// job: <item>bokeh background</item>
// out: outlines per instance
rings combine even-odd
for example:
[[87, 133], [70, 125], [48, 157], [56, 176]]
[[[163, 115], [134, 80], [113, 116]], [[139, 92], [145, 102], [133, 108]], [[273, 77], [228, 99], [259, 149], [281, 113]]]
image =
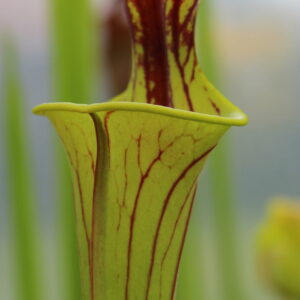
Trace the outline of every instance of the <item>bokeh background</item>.
[[[268, 204], [273, 197], [283, 195], [300, 198], [300, 135], [299, 102], [300, 86], [300, 2], [296, 0], [206, 0], [210, 6], [209, 13], [210, 37], [209, 53], [213, 56], [214, 66], [207, 67], [208, 76], [231, 101], [241, 108], [249, 115], [250, 123], [246, 128], [234, 128], [225, 138], [219, 152], [212, 158], [201, 179], [198, 197], [184, 254], [178, 289], [178, 298], [184, 300], [245, 300], [257, 300], [278, 299], [273, 291], [258, 275], [255, 257], [255, 234], [265, 216]], [[23, 146], [27, 149], [28, 175], [31, 179], [32, 192], [29, 197], [38, 219], [34, 226], [38, 232], [39, 283], [43, 291], [41, 300], [75, 299], [67, 290], [76, 281], [65, 268], [66, 244], [59, 237], [68, 232], [62, 229], [63, 209], [68, 209], [57, 200], [59, 192], [57, 178], [67, 176], [65, 169], [57, 162], [60, 150], [53, 130], [46, 120], [31, 114], [31, 109], [40, 103], [56, 100], [64, 94], [64, 88], [58, 87], [57, 78], [67, 79], [68, 71], [59, 78], [59, 48], [56, 43], [70, 42], [67, 30], [60, 26], [70, 26], [72, 16], [65, 16], [65, 22], [59, 23], [59, 11], [68, 13], [68, 7], [80, 10], [79, 1], [63, 1], [59, 4], [53, 4], [51, 0], [0, 0], [0, 92], [0, 286], [0, 299], [6, 300], [23, 299], [18, 292], [18, 269], [16, 265], [18, 252], [15, 239], [16, 234], [14, 205], [11, 190], [18, 190], [17, 175], [12, 171], [14, 159], [9, 141], [16, 133], [11, 127], [13, 120], [8, 118], [7, 69], [15, 68], [19, 95], [22, 111]], [[122, 21], [116, 22], [114, 14], [121, 6], [111, 0], [95, 0], [85, 6], [90, 16], [80, 14], [84, 21], [90, 20], [89, 26], [83, 29], [90, 33], [88, 38], [79, 37], [79, 42], [90, 44], [91, 52], [84, 48], [78, 55], [94, 58], [93, 69], [80, 69], [80, 63], [75, 71], [82, 70], [86, 76], [78, 79], [90, 83], [82, 88], [83, 102], [98, 102], [108, 99], [126, 80], [128, 55], [128, 45]], [[222, 288], [224, 278], [221, 264], [226, 260], [228, 268], [226, 277], [234, 279], [240, 294], [231, 299]], [[213, 203], [220, 195], [213, 190], [225, 191], [231, 211], [220, 213]], [[216, 161], [226, 169], [220, 171], [222, 178], [216, 178]], [[225, 247], [233, 255], [222, 258], [221, 247]], [[66, 55], [77, 57], [70, 48], [66, 48]], [[207, 39], [199, 37], [200, 49]], [[227, 242], [221, 241], [228, 232]], [[119, 40], [110, 40], [117, 37], [116, 33], [120, 33]], [[62, 99], [69, 101], [80, 101], [80, 99]], [[204, 23], [199, 22], [200, 32]], [[90, 87], [91, 93], [85, 91]], [[219, 218], [225, 222], [220, 224]]]

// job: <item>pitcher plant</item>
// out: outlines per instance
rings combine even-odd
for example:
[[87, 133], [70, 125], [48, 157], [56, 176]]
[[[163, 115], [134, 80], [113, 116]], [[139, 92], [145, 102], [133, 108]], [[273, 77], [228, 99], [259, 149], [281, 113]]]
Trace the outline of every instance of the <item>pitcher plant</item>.
[[48, 117], [56, 129], [64, 145], [72, 168], [79, 249], [83, 300], [175, 299], [176, 281], [185, 238], [196, 192], [198, 176], [208, 156], [228, 129], [234, 125], [241, 126], [247, 123], [247, 116], [218, 92], [206, 78], [197, 62], [194, 34], [198, 0], [126, 0], [125, 4], [131, 29], [133, 45], [133, 56], [131, 80], [125, 92], [106, 103], [83, 105], [67, 103], [42, 104], [34, 109], [34, 113]]

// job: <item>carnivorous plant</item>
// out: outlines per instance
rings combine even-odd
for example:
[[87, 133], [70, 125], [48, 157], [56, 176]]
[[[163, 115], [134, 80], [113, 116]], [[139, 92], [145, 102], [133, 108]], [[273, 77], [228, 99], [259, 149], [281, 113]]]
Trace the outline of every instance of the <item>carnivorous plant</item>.
[[72, 168], [79, 248], [83, 299], [99, 300], [160, 299], [175, 299], [176, 281], [182, 251], [195, 196], [198, 176], [207, 158], [225, 132], [233, 125], [244, 125], [248, 122], [245, 114], [227, 100], [206, 78], [198, 64], [195, 47], [194, 32], [198, 0], [125, 0], [131, 28], [133, 45], [133, 56], [131, 80], [126, 91], [108, 102], [90, 105], [81, 105], [68, 103], [44, 104], [35, 108], [34, 112], [48, 117], [56, 129], [64, 145]]

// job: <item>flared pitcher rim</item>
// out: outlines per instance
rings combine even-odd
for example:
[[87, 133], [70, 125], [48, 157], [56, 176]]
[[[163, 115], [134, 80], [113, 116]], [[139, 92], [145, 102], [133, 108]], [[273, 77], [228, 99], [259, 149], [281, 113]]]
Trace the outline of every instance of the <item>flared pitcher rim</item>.
[[60, 102], [58, 103], [47, 103], [36, 106], [32, 111], [34, 114], [43, 115], [51, 111], [60, 111], [80, 113], [93, 113], [109, 111], [119, 111], [140, 112], [156, 114], [186, 120], [216, 124], [220, 125], [237, 126], [244, 126], [248, 124], [248, 116], [241, 110], [230, 102], [231, 106], [232, 112], [227, 115], [216, 115], [197, 112], [180, 109], [145, 103], [133, 102], [108, 102], [93, 104], [77, 104], [69, 102]]

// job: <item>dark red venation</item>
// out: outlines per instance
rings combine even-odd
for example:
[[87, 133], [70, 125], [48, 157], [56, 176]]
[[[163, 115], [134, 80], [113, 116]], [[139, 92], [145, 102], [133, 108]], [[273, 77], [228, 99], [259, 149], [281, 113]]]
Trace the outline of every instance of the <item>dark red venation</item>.
[[[79, 169], [79, 154], [76, 147], [74, 140], [72, 136], [72, 132], [69, 127], [65, 124], [64, 128], [71, 138], [72, 148], [75, 153], [75, 157], [72, 156], [70, 152], [69, 152], [66, 147], [67, 155], [70, 159], [70, 163], [72, 167], [75, 177], [74, 181], [76, 180], [79, 197], [79, 204], [82, 221], [84, 233], [84, 236], [86, 241], [88, 253], [88, 262], [90, 281], [90, 287], [91, 295], [93, 295], [93, 289], [92, 285], [93, 279], [93, 252], [92, 254], [93, 243], [92, 232], [90, 237], [88, 231], [89, 224], [87, 224], [86, 217], [84, 202], [84, 198], [81, 181]], [[94, 177], [95, 175], [95, 167], [92, 152], [88, 146], [87, 140], [84, 132], [80, 126], [75, 123], [71, 123], [71, 125], [77, 128], [81, 133], [87, 148], [88, 155], [91, 160], [91, 169]], [[64, 144], [67, 145], [67, 142], [61, 137]], [[75, 191], [75, 185], [73, 182], [73, 188]]]
[[[134, 205], [130, 220], [130, 234], [128, 243], [127, 258], [127, 269], [126, 276], [125, 295], [125, 299], [128, 300], [129, 298], [129, 286], [131, 266], [132, 243], [133, 239], [134, 233], [135, 220], [141, 193], [145, 183], [151, 172], [156, 163], [160, 161], [162, 156], [169, 148], [173, 146], [176, 141], [181, 137], [179, 136], [172, 141], [163, 149], [160, 148], [158, 152], [156, 157], [151, 161], [146, 170], [145, 173], [141, 173], [141, 179], [138, 188], [134, 203]], [[137, 140], [138, 150], [139, 152], [142, 138], [141, 134]], [[158, 131], [158, 142], [160, 147], [160, 140], [163, 130]]]
[[[192, 52], [195, 51], [194, 34], [195, 11], [198, 1], [199, 0], [195, 0], [194, 2], [188, 11], [184, 22], [180, 24], [180, 7], [183, 0], [173, 0], [174, 4], [168, 17], [171, 26], [172, 36], [172, 41], [171, 50], [174, 54], [175, 59], [177, 67], [179, 71], [184, 91], [189, 108], [189, 110], [194, 111], [194, 109], [188, 85], [185, 78], [185, 67]], [[180, 57], [180, 47], [186, 46], [188, 50], [185, 61], [181, 62]], [[188, 24], [192, 21], [192, 30], [188, 28]]]
[[[84, 131], [80, 126], [79, 124], [75, 123], [71, 123], [71, 125], [77, 128], [80, 132], [84, 140], [84, 142], [86, 145], [88, 154], [90, 158], [91, 162], [91, 168], [93, 173], [95, 173], [95, 164], [94, 159], [92, 154], [92, 150], [89, 148], [88, 143], [87, 137]], [[76, 147], [75, 148], [76, 150]]]
[[[194, 1], [189, 8], [183, 7], [182, 4], [183, 0], [125, 0], [127, 4], [134, 5], [135, 9], [139, 15], [139, 22], [133, 19], [129, 6], [127, 10], [129, 15], [134, 44], [142, 47], [143, 53], [138, 55], [136, 50], [134, 59], [135, 67], [142, 66], [145, 73], [145, 80], [147, 92], [147, 102], [154, 104], [173, 107], [172, 94], [170, 86], [168, 51], [173, 52], [180, 75], [182, 83], [189, 109], [194, 110], [189, 92], [188, 85], [185, 79], [185, 66], [191, 54], [194, 50], [194, 27], [193, 27], [198, 0]], [[184, 61], [180, 62], [179, 54], [181, 46], [187, 49], [187, 55]], [[180, 24], [179, 15], [183, 8], [186, 15], [185, 19]], [[165, 8], [167, 2], [173, 4], [171, 11], [168, 15]], [[171, 46], [167, 40], [167, 36], [172, 38]]]
[[[179, 268], [183, 250], [184, 244], [186, 237], [189, 223], [191, 216], [192, 210], [195, 200], [195, 195], [194, 193], [193, 197], [189, 210], [188, 218], [187, 219], [185, 225], [184, 233], [182, 237], [179, 253], [178, 255], [176, 268], [173, 280], [172, 294], [171, 298], [172, 300], [175, 299], [176, 283], [178, 275]], [[193, 192], [196, 193], [196, 190]]]
[[125, 289], [125, 299], [128, 300], [129, 298], [129, 284], [131, 265], [131, 255], [132, 247], [133, 235], [135, 219], [139, 200], [142, 189], [144, 185], [145, 181], [148, 177], [153, 167], [160, 159], [163, 152], [159, 151], [158, 155], [153, 160], [148, 167], [146, 171], [142, 177], [141, 178], [137, 192], [135, 199], [134, 205], [130, 220], [130, 235], [128, 243], [127, 260], [126, 284]]
[[[195, 182], [192, 184], [190, 189], [184, 200], [183, 204], [181, 206], [177, 217], [174, 225], [170, 239], [167, 247], [162, 258], [160, 265], [161, 265], [160, 276], [160, 294], [159, 299], [161, 299], [162, 295], [162, 272], [164, 263], [172, 243], [174, 239], [177, 228], [180, 220], [182, 216], [184, 210], [187, 204], [189, 199], [191, 199], [193, 202], [193, 199], [195, 196], [197, 188], [196, 179]], [[192, 193], [192, 198], [190, 198], [190, 197]]]
[[215, 110], [218, 115], [221, 115], [221, 110], [211, 98], [208, 98], [212, 106]]
[[150, 267], [149, 266], [148, 281], [147, 288], [146, 299], [148, 299], [150, 288], [155, 258], [157, 245], [159, 234], [164, 217], [171, 198], [177, 186], [194, 166], [206, 157], [215, 147], [215, 146], [209, 149], [208, 149], [208, 150], [200, 156], [193, 160], [181, 173], [173, 184], [168, 193], [164, 201], [164, 203], [160, 216], [156, 230], [152, 246], [152, 251]]
[[[93, 271], [92, 262], [92, 250], [91, 239], [88, 232], [88, 225], [86, 219], [84, 203], [83, 194], [80, 176], [78, 168], [79, 168], [79, 161], [78, 152], [76, 146], [75, 146], [73, 138], [71, 139], [72, 143], [73, 149], [75, 153], [75, 157], [74, 161], [72, 161], [72, 157], [69, 151], [67, 150], [68, 157], [70, 158], [70, 162], [74, 173], [76, 178], [77, 185], [79, 196], [79, 204], [81, 212], [81, 216], [84, 230], [85, 238], [87, 244], [88, 252], [88, 256], [89, 272], [90, 280], [92, 277], [92, 269]], [[85, 143], [87, 147], [88, 155], [90, 156], [91, 160], [91, 166], [93, 174], [94, 175], [95, 175], [93, 165], [94, 164], [91, 150], [89, 149], [86, 137], [83, 131], [77, 124], [73, 123], [72, 122], [72, 126], [74, 126], [78, 128], [85, 140]], [[66, 125], [65, 124], [65, 129], [72, 138], [72, 133], [68, 126]], [[63, 143], [66, 144], [66, 142], [62, 139]], [[73, 185], [73, 189], [75, 189], [75, 185]]]
[[[140, 16], [142, 24], [138, 24], [131, 22], [131, 26], [133, 35], [134, 43], [142, 45], [145, 54], [141, 57], [135, 57], [137, 65], [142, 65], [145, 72], [145, 79], [147, 91], [147, 101], [154, 104], [166, 106], [170, 106], [170, 101], [168, 84], [169, 80], [169, 69], [167, 55], [167, 50], [165, 38], [166, 36], [164, 23], [163, 8], [164, 2], [160, 0], [153, 0], [149, 1], [141, 0], [130, 0], [126, 1], [134, 4]], [[137, 36], [141, 34], [141, 38]], [[153, 87], [149, 86], [153, 83]]]

